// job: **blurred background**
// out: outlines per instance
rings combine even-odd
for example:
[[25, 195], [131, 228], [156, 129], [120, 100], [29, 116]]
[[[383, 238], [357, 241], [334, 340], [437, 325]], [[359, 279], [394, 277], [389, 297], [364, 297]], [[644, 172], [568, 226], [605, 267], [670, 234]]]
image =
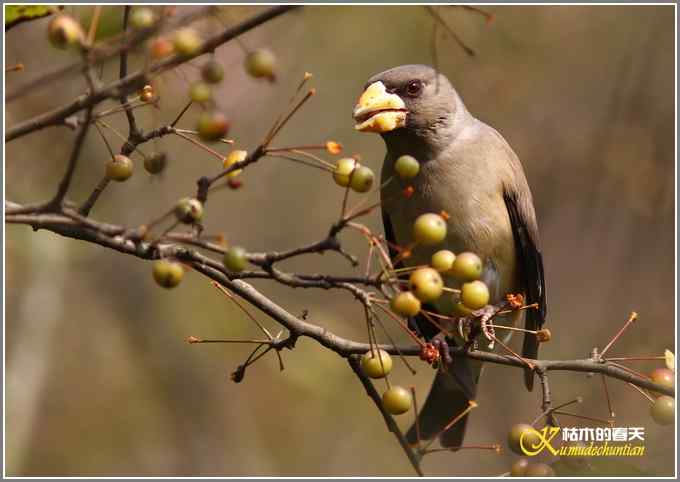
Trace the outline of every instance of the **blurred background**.
[[[185, 337], [225, 338], [258, 336], [257, 327], [197, 273], [189, 273], [180, 287], [164, 291], [153, 283], [150, 263], [96, 246], [21, 226], [6, 226], [6, 473], [11, 476], [68, 475], [112, 476], [153, 475], [411, 476], [410, 464], [345, 361], [306, 338], [292, 351], [283, 352], [285, 371], [271, 353], [249, 369], [241, 385], [227, 378], [251, 349], [241, 345], [187, 345]], [[674, 7], [666, 6], [492, 6], [493, 22], [462, 8], [439, 8], [440, 15], [478, 54], [470, 58], [439, 27], [437, 45], [439, 66], [455, 85], [472, 113], [500, 130], [522, 160], [533, 192], [540, 226], [548, 286], [550, 342], [541, 349], [542, 358], [571, 359], [587, 357], [594, 346], [603, 347], [635, 309], [640, 319], [611, 350], [611, 356], [662, 354], [665, 348], [675, 351], [674, 332]], [[305, 71], [312, 72], [318, 93], [281, 133], [277, 146], [337, 140], [378, 173], [385, 149], [379, 136], [355, 134], [350, 112], [368, 76], [399, 64], [433, 63], [432, 18], [423, 7], [317, 6], [289, 13], [216, 50], [228, 73], [217, 91], [218, 103], [231, 117], [238, 148], [253, 149], [283, 110]], [[252, 251], [283, 250], [321, 238], [338, 215], [343, 193], [326, 173], [278, 159], [266, 159], [247, 169], [242, 190], [217, 193], [206, 207], [206, 229]], [[136, 173], [129, 182], [109, 186], [91, 215], [96, 219], [133, 226], [145, 223], [194, 190], [196, 178], [221, 169], [214, 159], [180, 138], [168, 137], [141, 150], [167, 150], [171, 163], [162, 179], [152, 179], [135, 153]], [[7, 199], [21, 203], [48, 199], [64, 171], [74, 134], [63, 128], [49, 128], [6, 144]], [[540, 394], [525, 392], [518, 369], [487, 365], [467, 434], [468, 444], [504, 443], [511, 424], [532, 421], [540, 410]], [[617, 426], [645, 426], [646, 456], [616, 462], [618, 473], [673, 475], [675, 429], [655, 425], [649, 415], [649, 403], [626, 383], [609, 382]], [[256, 287], [295, 314], [309, 309], [309, 319], [342, 336], [365, 340], [362, 309], [347, 293], [291, 289], [261, 280]], [[5, 66], [24, 62], [25, 72], [6, 74], [8, 91], [76, 60], [75, 54], [53, 49], [46, 40], [47, 18], [17, 26], [6, 34]], [[427, 475], [500, 475], [515, 458], [509, 451], [467, 450], [428, 456], [422, 465]], [[6, 106], [6, 127], [64, 103], [85, 92], [84, 80], [75, 75], [31, 92]], [[574, 413], [607, 419], [607, 404], [599, 377], [555, 371], [550, 378], [556, 404], [583, 396]], [[172, 120], [188, 99], [188, 81], [199, 77], [199, 69], [189, 66], [162, 75], [156, 84], [161, 108], [136, 111], [145, 130]], [[108, 154], [94, 129], [89, 133], [69, 198], [82, 201], [100, 179]], [[279, 57], [278, 83], [251, 80], [243, 69], [244, 48], [268, 47]], [[328, 253], [296, 259], [285, 267], [300, 272], [352, 273], [345, 260]], [[205, 37], [265, 7], [221, 7], [220, 18], [195, 25]], [[416, 377], [399, 367], [392, 379], [417, 388], [419, 400], [425, 399], [433, 371], [420, 364]], [[122, 7], [105, 6], [99, 34], [115, 35], [121, 23]], [[366, 244], [356, 235], [347, 232], [342, 241], [365, 260]], [[66, 7], [87, 26], [93, 7]], [[114, 59], [101, 69], [105, 81], [117, 78], [118, 62]], [[192, 129], [200, 109], [192, 108], [179, 125]], [[131, 58], [131, 71], [145, 65], [142, 50]], [[632, 367], [646, 373], [661, 363], [637, 362]], [[379, 212], [364, 221], [381, 233]], [[585, 420], [562, 417], [563, 425], [594, 424]], [[124, 115], [109, 122], [126, 133]], [[274, 322], [252, 310], [263, 323], [278, 332]], [[413, 418], [407, 414], [398, 420], [407, 429]], [[106, 132], [117, 150], [121, 141]]]

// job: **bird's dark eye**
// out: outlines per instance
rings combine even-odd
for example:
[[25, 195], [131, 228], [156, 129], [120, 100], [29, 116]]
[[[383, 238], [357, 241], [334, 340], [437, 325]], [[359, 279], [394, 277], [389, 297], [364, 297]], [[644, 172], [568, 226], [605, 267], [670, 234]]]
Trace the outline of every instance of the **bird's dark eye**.
[[412, 97], [416, 97], [421, 94], [423, 87], [423, 83], [419, 80], [412, 80], [407, 84], [406, 89], [406, 94]]

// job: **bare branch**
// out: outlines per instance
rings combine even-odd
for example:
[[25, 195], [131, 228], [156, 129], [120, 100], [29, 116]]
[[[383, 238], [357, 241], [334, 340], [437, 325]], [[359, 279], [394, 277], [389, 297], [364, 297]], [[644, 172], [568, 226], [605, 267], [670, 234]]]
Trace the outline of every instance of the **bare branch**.
[[93, 108], [91, 107], [86, 112], [84, 121], [79, 130], [74, 143], [68, 165], [67, 170], [59, 184], [57, 192], [53, 198], [48, 204], [48, 209], [57, 209], [62, 203], [71, 183], [72, 179], [84, 142], [86, 136], [90, 126], [90, 122]]
[[[140, 134], [133, 111], [128, 102], [128, 95], [126, 91], [121, 91], [120, 98], [120, 102], [124, 109], [127, 119], [129, 127], [128, 139], [136, 139]], [[124, 79], [128, 74], [128, 49], [123, 49], [120, 54], [119, 78]], [[131, 6], [127, 5], [124, 8], [123, 17], [122, 32], [127, 32], [129, 16], [131, 10]]]
[[[312, 338], [325, 347], [344, 357], [354, 354], [364, 354], [372, 348], [369, 344], [343, 338], [330, 332], [322, 326], [311, 323], [293, 315], [240, 278], [247, 278], [250, 273], [230, 273], [217, 261], [198, 252], [176, 244], [152, 244], [124, 234], [134, 232], [123, 227], [74, 217], [77, 213], [62, 214], [58, 213], [28, 212], [25, 206], [10, 202], [5, 202], [6, 223], [31, 225], [34, 229], [44, 229], [71, 238], [87, 241], [147, 260], [159, 258], [161, 253], [174, 257], [189, 265], [194, 269], [229, 289], [271, 317], [295, 335]], [[567, 371], [589, 373], [598, 373], [665, 395], [674, 396], [674, 390], [670, 389], [603, 359], [588, 358], [572, 360], [529, 360], [536, 371]], [[330, 276], [298, 275], [277, 270], [272, 273], [262, 273], [252, 277], [267, 278], [297, 287], [328, 289], [330, 287], [349, 290], [360, 299], [365, 293], [343, 279]], [[452, 351], [472, 359], [508, 366], [526, 368], [525, 362], [512, 356], [453, 346]], [[422, 349], [416, 344], [399, 346], [383, 345], [378, 347], [394, 355], [420, 356]]]
[[214, 51], [217, 47], [262, 24], [297, 7], [293, 6], [282, 5], [269, 8], [205, 41], [201, 47], [194, 55], [176, 55], [152, 65], [148, 69], [138, 71], [91, 93], [79, 97], [70, 103], [27, 120], [7, 129], [5, 138], [6, 142], [16, 139], [25, 135], [51, 126], [62, 125], [68, 117], [82, 110], [90, 107], [110, 98], [117, 98], [143, 86], [153, 74], [157, 74], [177, 66], [203, 54]]

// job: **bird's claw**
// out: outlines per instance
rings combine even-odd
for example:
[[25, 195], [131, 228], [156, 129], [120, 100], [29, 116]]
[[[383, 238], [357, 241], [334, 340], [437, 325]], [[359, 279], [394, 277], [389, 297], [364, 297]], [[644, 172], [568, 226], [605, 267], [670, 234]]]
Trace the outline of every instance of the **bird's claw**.
[[450, 351], [449, 343], [446, 341], [446, 337], [443, 333], [439, 333], [439, 334], [432, 338], [431, 343], [438, 352], [439, 354], [439, 359], [444, 360], [444, 366], [451, 364], [453, 361]]
[[487, 307], [481, 308], [478, 312], [480, 319], [480, 327], [482, 332], [489, 342], [488, 346], [490, 350], [494, 348], [496, 336], [494, 327], [487, 324], [498, 311], [496, 307], [489, 305], [485, 306]]
[[472, 319], [466, 317], [462, 317], [458, 319], [457, 326], [459, 336], [466, 342], [470, 341], [470, 335], [472, 331]]

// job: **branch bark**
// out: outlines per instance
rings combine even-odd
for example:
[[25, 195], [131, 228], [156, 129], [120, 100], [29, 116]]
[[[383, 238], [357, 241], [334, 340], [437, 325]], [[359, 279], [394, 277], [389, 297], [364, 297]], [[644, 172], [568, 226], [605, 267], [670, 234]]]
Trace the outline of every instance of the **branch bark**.
[[82, 95], [70, 103], [27, 120], [7, 129], [4, 142], [7, 142], [48, 127], [63, 124], [68, 117], [82, 110], [96, 105], [106, 99], [120, 97], [132, 91], [140, 88], [154, 75], [170, 69], [206, 53], [211, 52], [221, 45], [258, 26], [299, 6], [282, 5], [281, 6], [271, 7], [205, 41], [201, 47], [194, 55], [175, 55], [167, 59], [151, 65], [148, 69], [140, 70], [89, 94]]
[[[67, 210], [63, 213], [26, 212], [25, 206], [10, 202], [5, 202], [5, 223], [30, 225], [35, 230], [44, 229], [66, 237], [93, 243], [147, 260], [158, 259], [162, 255], [175, 257], [235, 293], [272, 318], [296, 336], [309, 337], [343, 357], [365, 353], [372, 348], [369, 344], [340, 337], [322, 326], [308, 322], [292, 314], [243, 280], [251, 276], [253, 272], [233, 273], [227, 272], [221, 263], [197, 251], [178, 244], [144, 242], [125, 234], [134, 232], [126, 227], [97, 222], [91, 219], [78, 218], [76, 212]], [[599, 373], [643, 388], [674, 397], [674, 391], [623, 369], [605, 360], [589, 358], [570, 360], [529, 360], [540, 371], [567, 371], [589, 373]], [[525, 368], [525, 363], [512, 356], [469, 349], [451, 348], [469, 358], [495, 364]], [[394, 355], [420, 356], [421, 347], [414, 344], [402, 345], [380, 345], [381, 348]], [[324, 280], [314, 280], [312, 275], [304, 285], [309, 288], [328, 289], [328, 280], [339, 284], [343, 282], [326, 275]], [[276, 280], [274, 276], [261, 273], [255, 277]], [[289, 274], [293, 278], [304, 279], [305, 275]]]

